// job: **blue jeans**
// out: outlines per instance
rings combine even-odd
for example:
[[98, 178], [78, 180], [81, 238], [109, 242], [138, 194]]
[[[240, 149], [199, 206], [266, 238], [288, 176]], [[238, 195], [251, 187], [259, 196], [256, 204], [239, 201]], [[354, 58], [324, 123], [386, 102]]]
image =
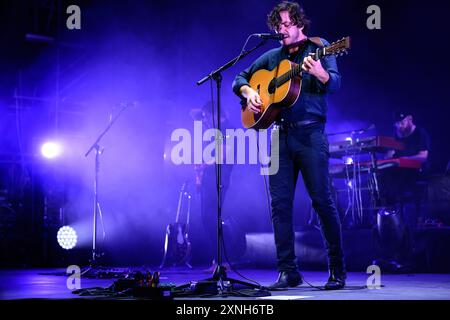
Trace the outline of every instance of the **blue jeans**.
[[341, 223], [331, 195], [328, 170], [329, 150], [327, 137], [324, 133], [324, 123], [315, 123], [302, 127], [284, 130], [280, 129], [279, 140], [279, 169], [277, 173], [269, 177], [272, 211], [272, 219], [277, 253], [278, 271], [292, 271], [297, 270], [295, 251], [294, 247], [295, 239], [293, 224], [293, 204], [295, 188], [299, 171], [301, 172], [307, 191], [312, 201], [313, 207], [318, 214], [322, 233], [327, 251], [329, 267], [345, 267], [342, 246]]

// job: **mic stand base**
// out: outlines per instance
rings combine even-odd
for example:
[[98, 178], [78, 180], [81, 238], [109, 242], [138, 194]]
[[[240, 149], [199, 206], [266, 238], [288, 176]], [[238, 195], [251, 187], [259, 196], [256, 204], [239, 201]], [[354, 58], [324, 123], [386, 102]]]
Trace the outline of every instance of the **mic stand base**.
[[101, 262], [99, 261], [104, 255], [103, 253], [99, 254], [94, 252], [93, 254], [93, 258], [89, 260], [89, 266], [82, 269], [81, 274], [81, 276], [83, 276], [87, 278], [101, 278], [103, 277], [98, 274], [105, 273], [105, 270], [108, 270], [108, 268], [103, 266]]
[[[228, 277], [226, 273], [226, 267], [221, 265], [217, 265], [214, 270], [213, 275], [209, 278], [203, 279], [194, 282], [197, 283], [207, 283], [216, 282], [218, 295], [227, 295], [235, 289], [235, 286], [241, 286], [252, 289], [263, 289], [263, 287], [255, 284], [232, 278]], [[178, 290], [186, 289], [192, 287], [192, 283], [187, 283], [176, 287], [175, 289]], [[205, 293], [199, 292], [198, 291], [192, 294], [195, 295], [200, 295]]]

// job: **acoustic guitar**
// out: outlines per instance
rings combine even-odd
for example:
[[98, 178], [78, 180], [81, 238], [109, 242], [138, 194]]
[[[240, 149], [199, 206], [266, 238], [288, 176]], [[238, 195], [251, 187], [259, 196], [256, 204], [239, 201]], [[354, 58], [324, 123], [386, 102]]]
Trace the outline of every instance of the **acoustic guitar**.
[[[278, 66], [271, 70], [262, 69], [255, 72], [249, 81], [250, 87], [257, 91], [262, 101], [261, 112], [257, 114], [250, 111], [244, 106], [242, 107], [241, 114], [242, 123], [245, 128], [264, 129], [268, 128], [276, 119], [283, 108], [291, 107], [298, 99], [301, 91], [302, 73], [301, 65], [295, 63], [285, 59], [280, 62]], [[345, 54], [350, 47], [350, 37], [346, 37], [325, 47], [318, 48], [313, 56], [316, 61], [326, 56], [333, 55], [337, 56]]]
[[[186, 190], [186, 183], [183, 183], [179, 196], [175, 222], [168, 225], [166, 229], [166, 233], [164, 245], [164, 256], [160, 268], [167, 266], [165, 265], [176, 266], [182, 264], [184, 264], [190, 268], [192, 268], [189, 262], [191, 255], [191, 243], [189, 237], [189, 230], [190, 207], [191, 195]], [[186, 223], [182, 223], [179, 221], [183, 202], [187, 197], [187, 212]]]

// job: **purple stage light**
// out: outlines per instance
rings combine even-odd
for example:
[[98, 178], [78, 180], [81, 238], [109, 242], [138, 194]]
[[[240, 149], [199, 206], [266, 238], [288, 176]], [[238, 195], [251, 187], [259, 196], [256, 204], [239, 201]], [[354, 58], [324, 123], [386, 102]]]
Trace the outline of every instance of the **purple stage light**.
[[42, 145], [41, 150], [41, 154], [46, 158], [51, 159], [60, 156], [62, 153], [62, 147], [59, 143], [55, 142], [46, 142]]

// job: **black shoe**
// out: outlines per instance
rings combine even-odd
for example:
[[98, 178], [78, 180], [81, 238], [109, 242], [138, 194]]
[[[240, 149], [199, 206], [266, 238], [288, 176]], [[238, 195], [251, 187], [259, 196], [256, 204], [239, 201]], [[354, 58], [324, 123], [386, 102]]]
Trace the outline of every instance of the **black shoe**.
[[302, 284], [303, 283], [302, 278], [299, 272], [295, 271], [282, 271], [281, 273], [280, 271], [278, 278], [276, 282], [268, 287], [269, 290], [284, 289], [290, 287], [295, 287]]
[[346, 273], [345, 269], [339, 268], [330, 268], [329, 273], [330, 275], [327, 282], [324, 286], [325, 290], [337, 290], [341, 289], [345, 287]]

